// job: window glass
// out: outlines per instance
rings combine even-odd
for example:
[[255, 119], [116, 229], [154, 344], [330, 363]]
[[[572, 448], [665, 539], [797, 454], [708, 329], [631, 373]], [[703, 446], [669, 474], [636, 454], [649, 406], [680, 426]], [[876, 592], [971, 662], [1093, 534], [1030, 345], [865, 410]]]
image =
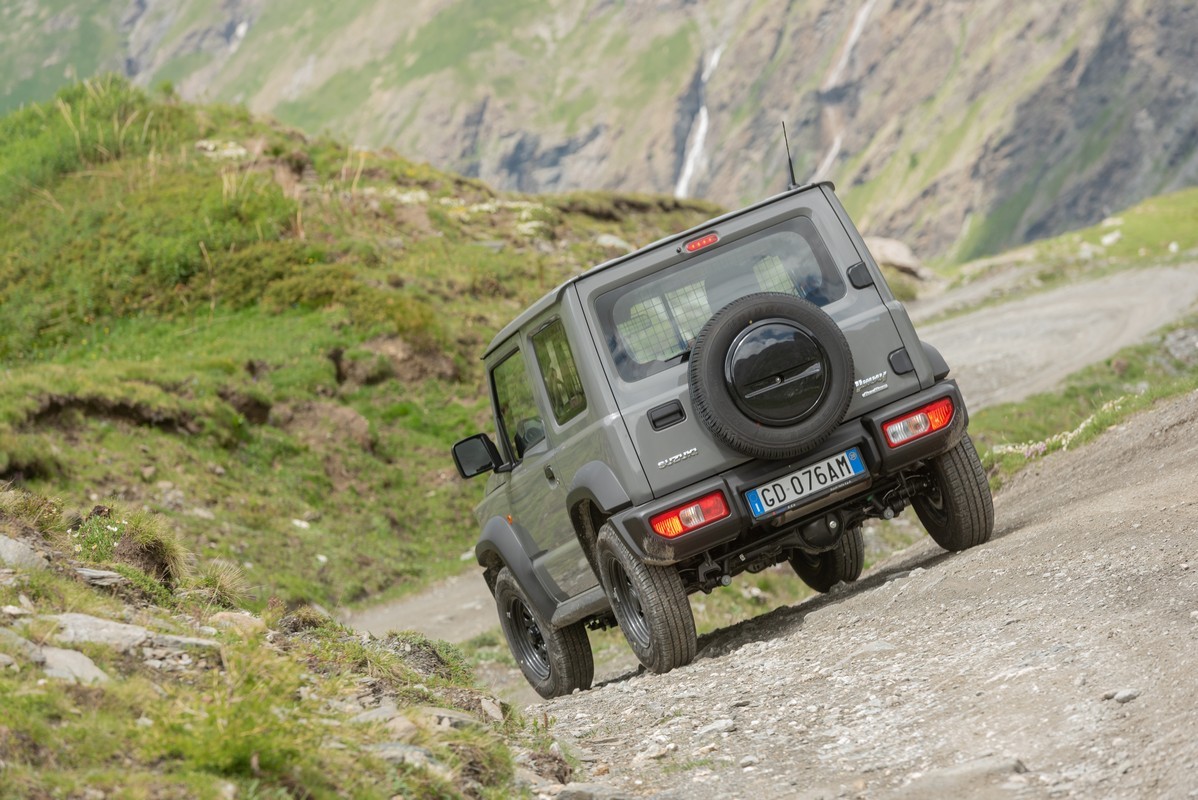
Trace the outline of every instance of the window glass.
[[544, 439], [544, 425], [532, 394], [532, 388], [527, 377], [520, 351], [516, 351], [497, 365], [492, 372], [493, 389], [497, 408], [499, 413], [500, 437], [506, 447], [509, 458], [515, 462], [522, 460], [526, 452]]
[[802, 297], [820, 306], [839, 300], [846, 292], [845, 282], [810, 219], [800, 216], [760, 233], [732, 242], [727, 242], [707, 253], [599, 296], [597, 307], [607, 343], [620, 375], [630, 382], [660, 371], [681, 358], [691, 348], [694, 338], [714, 313], [740, 297], [761, 292], [780, 292]]
[[563, 424], [582, 413], [586, 407], [586, 400], [576, 365], [561, 320], [556, 320], [532, 336], [533, 346], [540, 372], [546, 388], [553, 414], [558, 424]]

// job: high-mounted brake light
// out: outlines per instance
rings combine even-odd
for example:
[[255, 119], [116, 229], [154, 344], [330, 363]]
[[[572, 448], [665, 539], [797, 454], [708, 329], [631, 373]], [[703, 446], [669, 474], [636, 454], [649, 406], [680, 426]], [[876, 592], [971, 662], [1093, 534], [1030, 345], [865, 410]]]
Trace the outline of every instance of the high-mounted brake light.
[[893, 448], [920, 438], [947, 427], [952, 421], [954, 414], [954, 406], [951, 398], [945, 397], [919, 409], [912, 413], [886, 422], [882, 427], [889, 446]]
[[685, 248], [687, 251], [692, 253], [714, 244], [719, 241], [719, 236], [715, 233], [711, 233], [704, 236], [686, 243]]
[[729, 507], [722, 492], [717, 491], [710, 494], [650, 518], [650, 524], [654, 531], [663, 537], [672, 538], [685, 534], [729, 516]]

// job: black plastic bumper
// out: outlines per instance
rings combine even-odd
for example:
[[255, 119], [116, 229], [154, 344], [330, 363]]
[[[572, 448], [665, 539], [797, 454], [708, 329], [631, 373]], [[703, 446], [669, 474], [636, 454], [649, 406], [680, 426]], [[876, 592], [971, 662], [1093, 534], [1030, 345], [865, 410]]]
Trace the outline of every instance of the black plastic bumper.
[[[751, 461], [648, 503], [625, 510], [610, 520], [636, 554], [647, 563], [665, 565], [676, 563], [737, 538], [742, 532], [762, 523], [764, 519], [754, 519], [744, 495], [749, 490], [855, 446], [860, 449], [867, 468], [866, 476], [805, 499], [800, 505], [783, 509], [787, 512], [798, 510], [813, 512], [867, 492], [877, 480], [893, 475], [918, 462], [944, 452], [957, 444], [967, 427], [968, 415], [956, 381], [943, 380], [928, 389], [841, 425], [816, 449], [797, 459], [785, 461]], [[654, 515], [718, 490], [724, 493], [731, 513], [727, 518], [676, 538], [666, 538], [656, 533], [648, 522]], [[954, 408], [953, 420], [946, 428], [896, 448], [889, 447], [881, 430], [884, 423], [912, 412], [944, 397], [952, 397]]]

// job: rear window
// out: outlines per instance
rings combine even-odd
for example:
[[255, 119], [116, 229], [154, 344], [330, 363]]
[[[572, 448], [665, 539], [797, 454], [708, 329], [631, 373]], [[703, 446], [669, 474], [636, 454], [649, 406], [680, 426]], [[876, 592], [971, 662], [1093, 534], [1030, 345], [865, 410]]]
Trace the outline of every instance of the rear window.
[[698, 332], [717, 310], [746, 295], [764, 292], [779, 292], [802, 297], [822, 307], [845, 296], [845, 282], [809, 217], [798, 217], [735, 242], [726, 242], [694, 258], [608, 292], [597, 298], [597, 310], [611, 354], [621, 378], [632, 382], [665, 369], [688, 353]]

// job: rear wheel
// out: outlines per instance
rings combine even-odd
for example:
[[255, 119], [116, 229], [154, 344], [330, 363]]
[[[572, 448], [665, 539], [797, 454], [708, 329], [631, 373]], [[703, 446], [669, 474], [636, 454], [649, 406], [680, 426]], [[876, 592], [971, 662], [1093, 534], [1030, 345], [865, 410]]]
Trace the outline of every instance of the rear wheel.
[[864, 562], [864, 544], [862, 530], [859, 525], [844, 533], [833, 549], [817, 554], [811, 554], [798, 550], [793, 550], [788, 560], [800, 579], [817, 592], [826, 593], [840, 581], [851, 582], [857, 580], [863, 570]]
[[961, 551], [984, 543], [990, 539], [993, 531], [993, 502], [985, 472], [972, 441], [966, 433], [954, 448], [932, 459], [928, 469], [932, 487], [924, 494], [914, 498], [912, 503], [919, 518], [931, 537], [943, 548], [950, 551]]
[[697, 643], [693, 616], [681, 578], [673, 568], [645, 564], [633, 555], [610, 523], [600, 528], [596, 547], [601, 581], [619, 625], [638, 660], [649, 670], [656, 673], [664, 673], [691, 662], [696, 655]]
[[594, 671], [593, 657], [584, 624], [578, 623], [562, 628], [555, 628], [535, 611], [526, 594], [510, 571], [505, 566], [496, 577], [495, 595], [501, 626], [512, 653], [529, 683], [542, 697], [549, 698], [571, 693], [575, 689], [588, 689], [592, 683]]

